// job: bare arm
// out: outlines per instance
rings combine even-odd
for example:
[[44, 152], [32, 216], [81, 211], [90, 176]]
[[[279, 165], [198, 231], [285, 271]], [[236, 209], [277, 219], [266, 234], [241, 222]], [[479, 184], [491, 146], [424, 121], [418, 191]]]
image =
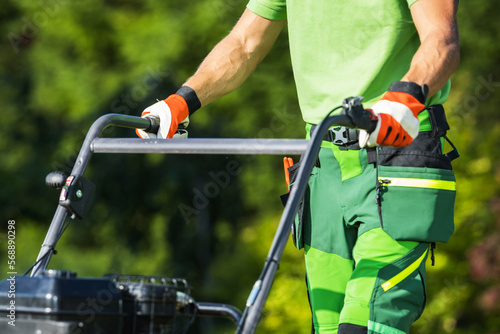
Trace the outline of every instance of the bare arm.
[[458, 0], [419, 0], [411, 6], [410, 10], [421, 41], [421, 46], [413, 57], [410, 69], [401, 81], [411, 81], [421, 85], [426, 83], [429, 87], [429, 96], [433, 95], [441, 89], [457, 67], [459, 62], [459, 39], [456, 18], [456, 13], [458, 5]]
[[231, 92], [240, 86], [255, 69], [271, 48], [285, 24], [285, 20], [279, 21], [274, 21], [263, 18], [246, 9], [238, 22], [229, 34], [218, 44], [214, 48], [204, 60], [194, 75], [188, 79], [185, 85], [190, 87], [195, 91], [203, 106]]

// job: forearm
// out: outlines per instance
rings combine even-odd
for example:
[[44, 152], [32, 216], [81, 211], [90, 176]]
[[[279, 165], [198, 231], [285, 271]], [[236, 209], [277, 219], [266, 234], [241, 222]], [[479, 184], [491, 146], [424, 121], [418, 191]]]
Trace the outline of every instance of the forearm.
[[256, 57], [246, 51], [239, 41], [230, 34], [216, 46], [209, 54], [202, 63], [194, 75], [186, 81], [185, 85], [190, 87], [195, 91], [203, 106], [231, 92], [240, 86], [255, 69], [260, 60]]
[[458, 65], [460, 56], [459, 53], [459, 36], [456, 15], [458, 7], [458, 0], [419, 0], [410, 7], [413, 20], [419, 34], [421, 45], [414, 56], [408, 73], [403, 77], [402, 81], [411, 81], [421, 85], [426, 84], [429, 88], [429, 96], [431, 96], [439, 91], [445, 84]]
[[185, 85], [191, 87], [196, 93], [202, 105], [203, 106], [231, 92], [240, 86], [256, 68], [271, 48], [280, 32], [285, 25], [285, 21], [270, 21], [256, 15], [247, 10], [228, 36], [221, 41], [209, 54], [204, 60], [194, 75], [186, 81]]
[[402, 81], [411, 81], [421, 85], [426, 84], [429, 88], [429, 92], [428, 96], [431, 96], [439, 91], [445, 84], [458, 65], [460, 57], [458, 41], [447, 41], [442, 38], [434, 36], [423, 42], [413, 58], [410, 68], [406, 75], [403, 77]]

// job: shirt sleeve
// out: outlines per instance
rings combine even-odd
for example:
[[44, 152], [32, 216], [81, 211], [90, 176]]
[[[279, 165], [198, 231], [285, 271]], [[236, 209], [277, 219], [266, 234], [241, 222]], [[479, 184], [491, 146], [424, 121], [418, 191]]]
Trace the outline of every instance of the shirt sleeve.
[[407, 0], [408, 6], [408, 7], [412, 7], [410, 6], [412, 5], [419, 0]]
[[286, 0], [250, 0], [248, 4], [247, 3], [247, 8], [256, 14], [267, 19], [272, 20], [281, 20], [286, 19]]

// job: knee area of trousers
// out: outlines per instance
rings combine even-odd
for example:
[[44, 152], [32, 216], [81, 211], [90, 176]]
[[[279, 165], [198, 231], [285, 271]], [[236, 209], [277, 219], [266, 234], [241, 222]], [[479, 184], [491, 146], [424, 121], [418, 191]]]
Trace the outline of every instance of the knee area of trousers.
[[340, 323], [339, 326], [338, 330], [338, 334], [367, 334], [367, 327], [348, 323]]

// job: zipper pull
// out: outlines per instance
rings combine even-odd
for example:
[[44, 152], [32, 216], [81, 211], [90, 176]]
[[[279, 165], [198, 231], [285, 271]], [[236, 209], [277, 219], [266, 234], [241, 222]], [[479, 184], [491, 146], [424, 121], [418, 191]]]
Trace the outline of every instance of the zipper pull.
[[390, 185], [392, 181], [389, 179], [379, 179], [379, 182], [381, 186], [385, 186]]
[[377, 180], [376, 189], [376, 196], [375, 203], [378, 204], [380, 203], [381, 193], [382, 186], [383, 187], [388, 185], [392, 182], [391, 181], [390, 179], [382, 179], [378, 178]]
[[376, 188], [376, 193], [375, 204], [379, 205], [380, 203], [380, 195], [381, 189], [383, 185], [382, 181], [379, 179], [377, 179]]
[[436, 243], [435, 242], [431, 242], [430, 246], [431, 252], [431, 266], [434, 266], [435, 264], [435, 258], [434, 251], [436, 247]]

